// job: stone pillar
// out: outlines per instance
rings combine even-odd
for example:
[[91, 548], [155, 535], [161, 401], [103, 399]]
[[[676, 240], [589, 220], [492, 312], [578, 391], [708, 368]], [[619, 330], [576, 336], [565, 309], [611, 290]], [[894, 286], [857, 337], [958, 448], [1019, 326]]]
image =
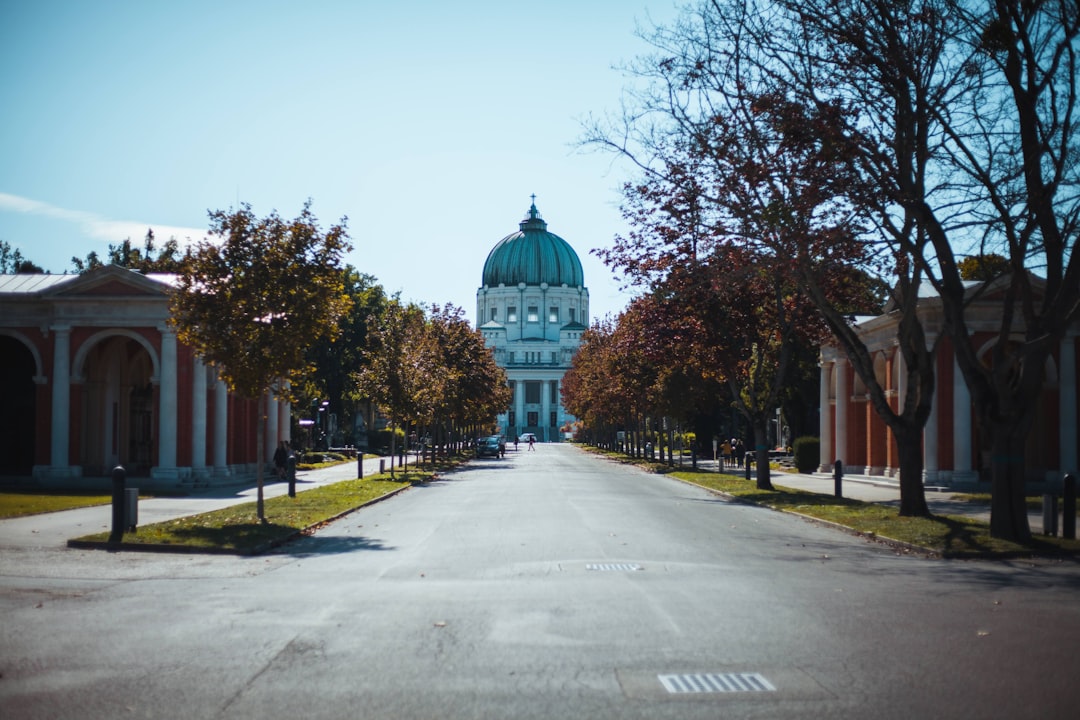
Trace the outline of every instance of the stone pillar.
[[287, 401], [279, 401], [277, 406], [278, 414], [278, 441], [291, 442], [291, 403]]
[[835, 385], [836, 389], [835, 396], [835, 449], [834, 460], [841, 460], [846, 467], [849, 460], [847, 443], [848, 425], [848, 406], [850, 402], [850, 394], [848, 389], [847, 366], [847, 359], [840, 358], [835, 361], [836, 380]]
[[936, 382], [933, 396], [931, 400], [931, 407], [923, 433], [924, 466], [923, 471], [924, 486], [939, 483], [939, 424], [938, 420], [941, 388], [941, 384]]
[[520, 429], [525, 427], [526, 423], [526, 418], [524, 410], [525, 404], [525, 382], [522, 380], [515, 380], [515, 415], [517, 430], [515, 430], [515, 435], [520, 435]]
[[1066, 472], [1076, 474], [1079, 470], [1078, 453], [1077, 371], [1075, 351], [1076, 337], [1067, 336], [1061, 341], [1059, 369], [1059, 469], [1063, 476]]
[[822, 361], [819, 365], [819, 378], [820, 436], [819, 445], [820, 461], [819, 472], [832, 472], [833, 468], [834, 454], [832, 415], [830, 407], [830, 396], [829, 392], [834, 363]]
[[205, 473], [206, 463], [207, 407], [207, 370], [201, 358], [193, 357], [192, 407], [192, 472], [201, 475]]
[[263, 463], [272, 463], [274, 454], [279, 443], [278, 438], [278, 401], [275, 394], [271, 391], [267, 391], [266, 396], [266, 422], [264, 440], [264, 452]]
[[970, 390], [954, 357], [953, 364], [953, 450], [954, 454], [953, 461], [952, 486], [961, 486], [974, 483], [976, 476], [972, 469], [972, 434]]
[[541, 395], [540, 399], [541, 405], [539, 423], [542, 433], [539, 439], [543, 441], [550, 441], [549, 432], [550, 434], [549, 422], [550, 392], [551, 392], [549, 380], [542, 380], [540, 384], [540, 391]]
[[54, 472], [65, 476], [69, 465], [70, 401], [70, 325], [51, 327], [54, 336], [53, 345], [54, 356], [53, 361], [52, 385], [50, 465]]
[[172, 479], [179, 476], [176, 468], [178, 387], [177, 382], [177, 341], [175, 332], [170, 326], [158, 327], [161, 334], [161, 355], [159, 385], [158, 465], [150, 472], [155, 479]]
[[215, 415], [214, 422], [213, 454], [214, 476], [224, 477], [229, 475], [228, 462], [228, 390], [224, 381], [219, 377], [215, 379], [214, 388], [215, 397], [214, 410]]

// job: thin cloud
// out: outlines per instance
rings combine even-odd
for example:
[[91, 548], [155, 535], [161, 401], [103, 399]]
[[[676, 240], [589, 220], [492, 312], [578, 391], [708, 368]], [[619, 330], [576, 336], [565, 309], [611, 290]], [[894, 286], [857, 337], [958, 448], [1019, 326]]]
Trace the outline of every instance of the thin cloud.
[[183, 245], [206, 236], [206, 229], [162, 225], [149, 222], [107, 219], [88, 212], [60, 208], [40, 201], [0, 192], [0, 210], [5, 210], [34, 215], [51, 217], [78, 225], [85, 234], [91, 237], [113, 243], [128, 239], [138, 241], [144, 238], [148, 229], [153, 229], [155, 236], [159, 241], [174, 237]]

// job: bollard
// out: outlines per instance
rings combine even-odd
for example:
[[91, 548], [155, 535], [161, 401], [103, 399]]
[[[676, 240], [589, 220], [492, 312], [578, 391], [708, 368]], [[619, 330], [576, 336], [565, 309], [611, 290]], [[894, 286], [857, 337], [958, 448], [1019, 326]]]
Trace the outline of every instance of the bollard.
[[125, 494], [126, 470], [121, 466], [116, 466], [112, 472], [112, 523], [109, 543], [121, 543], [124, 530], [125, 512]]
[[384, 475], [385, 471], [385, 459], [381, 458], [380, 457], [379, 464], [379, 473]]
[[1058, 510], [1056, 494], [1043, 494], [1043, 534], [1049, 536], [1056, 536], [1057, 532]]
[[1065, 474], [1064, 481], [1063, 514], [1062, 537], [1068, 539], [1076, 539], [1076, 514], [1077, 510], [1076, 503], [1076, 477], [1071, 474]]
[[842, 479], [843, 475], [842, 462], [840, 459], [836, 459], [834, 466], [834, 496], [837, 498], [842, 498]]
[[364, 475], [363, 472], [363, 452], [359, 450], [357, 452], [357, 479], [363, 479]]
[[751, 457], [749, 453], [747, 453], [744, 459], [745, 476], [745, 480], [749, 481], [751, 478], [751, 471], [750, 467], [751, 463]]
[[290, 453], [287, 458], [287, 463], [286, 468], [288, 483], [288, 496], [294, 498], [296, 497], [296, 465], [297, 463], [295, 454], [291, 452]]

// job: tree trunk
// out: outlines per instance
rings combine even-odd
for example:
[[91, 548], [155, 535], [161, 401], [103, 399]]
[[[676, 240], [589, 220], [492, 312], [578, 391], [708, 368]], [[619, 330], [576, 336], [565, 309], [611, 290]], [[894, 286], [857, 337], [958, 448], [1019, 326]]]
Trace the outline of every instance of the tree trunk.
[[1011, 425], [995, 424], [992, 429], [993, 439], [991, 465], [992, 496], [990, 529], [992, 537], [1024, 544], [1030, 542], [1032, 538], [1026, 507], [1026, 458], [1025, 453], [1026, 435]]
[[391, 440], [390, 447], [390, 461], [391, 459], [390, 469], [391, 477], [394, 478], [395, 474], [394, 466], [395, 462], [395, 438], [396, 436], [394, 423], [390, 423], [390, 436]]
[[909, 517], [930, 517], [931, 513], [926, 502], [923, 480], [923, 466], [922, 427], [908, 431], [893, 432], [897, 445], [900, 478], [900, 506], [899, 515]]

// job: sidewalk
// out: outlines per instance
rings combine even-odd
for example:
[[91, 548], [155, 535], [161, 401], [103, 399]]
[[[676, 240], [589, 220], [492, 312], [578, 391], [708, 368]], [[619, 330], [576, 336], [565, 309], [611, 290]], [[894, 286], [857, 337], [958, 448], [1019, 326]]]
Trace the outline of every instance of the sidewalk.
[[[876, 476], [845, 474], [842, 479], [842, 495], [847, 498], [893, 506], [899, 509], [900, 499], [899, 479]], [[953, 495], [962, 491], [939, 487], [925, 487], [925, 493], [928, 506], [933, 514], [963, 516], [990, 523], [990, 507], [951, 499]], [[770, 474], [773, 485], [804, 491], [830, 495], [834, 494], [834, 479], [831, 473], [819, 473], [805, 474], [774, 471]], [[1033, 534], [1041, 534], [1043, 530], [1043, 518], [1041, 512], [1029, 512], [1029, 524]], [[718, 463], [712, 460], [698, 461], [699, 469], [717, 470]], [[743, 469], [739, 467], [738, 472], [743, 473]], [[689, 467], [689, 460], [684, 465]]]
[[[111, 530], [111, 504], [0, 520], [0, 548], [62, 548], [72, 538]], [[254, 501], [258, 498], [255, 484], [213, 489], [202, 493], [178, 497], [160, 497], [140, 499], [138, 507], [138, 525], [147, 525]], [[296, 489], [299, 493], [319, 486], [357, 478], [356, 461], [316, 470], [298, 471]], [[289, 483], [277, 481], [269, 472], [264, 481], [264, 498], [287, 495]], [[380, 459], [390, 468], [390, 458], [364, 459], [363, 466], [365, 477], [379, 473]], [[137, 478], [129, 482], [129, 487], [137, 487]], [[411, 469], [414, 456], [409, 457]]]

